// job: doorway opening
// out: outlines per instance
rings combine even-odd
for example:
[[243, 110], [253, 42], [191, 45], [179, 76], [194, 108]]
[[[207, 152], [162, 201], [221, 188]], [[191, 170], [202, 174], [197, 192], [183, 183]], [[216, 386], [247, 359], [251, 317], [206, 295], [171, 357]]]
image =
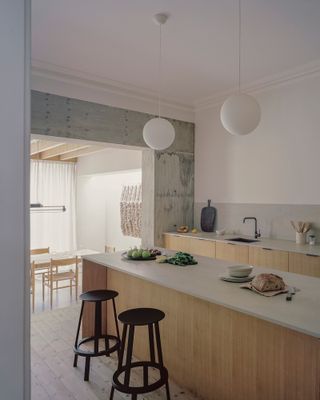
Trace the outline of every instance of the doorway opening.
[[[142, 151], [137, 149], [78, 140], [65, 139], [32, 135], [30, 161], [30, 231], [31, 241], [31, 310], [36, 313], [76, 304], [78, 295], [81, 291], [82, 272], [81, 265], [81, 256], [96, 253], [122, 251], [141, 245], [141, 211], [142, 207], [141, 188], [141, 173]], [[57, 260], [73, 259], [74, 263], [70, 264], [64, 261], [65, 265], [59, 265]]]

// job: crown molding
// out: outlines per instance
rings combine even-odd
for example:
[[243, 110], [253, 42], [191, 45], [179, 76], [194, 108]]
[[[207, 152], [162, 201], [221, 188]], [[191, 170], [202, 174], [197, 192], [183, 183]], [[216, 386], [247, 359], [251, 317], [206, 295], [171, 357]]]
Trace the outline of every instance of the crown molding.
[[[103, 91], [109, 94], [113, 94], [154, 104], [156, 104], [158, 100], [158, 95], [156, 92], [146, 89], [137, 87], [133, 85], [82, 72], [82, 71], [71, 69], [34, 59], [32, 59], [31, 75], [34, 78], [40, 77], [61, 82], [70, 83], [78, 86], [90, 88], [96, 90]], [[194, 108], [192, 104], [185, 103], [169, 98], [161, 98], [162, 105], [168, 107], [190, 113], [194, 113]]]
[[[77, 86], [90, 88], [96, 90], [103, 91], [109, 94], [113, 94], [154, 104], [157, 102], [158, 98], [156, 92], [141, 88], [132, 85], [85, 73], [84, 72], [63, 67], [33, 59], [32, 64], [31, 73], [34, 78], [40, 77], [61, 82], [70, 83]], [[294, 82], [313, 77], [320, 76], [320, 58], [318, 60], [284, 72], [266, 77], [251, 83], [243, 87], [243, 91], [250, 94], [254, 94], [290, 84]], [[217, 107], [221, 105], [228, 96], [236, 92], [236, 88], [218, 92], [212, 95], [198, 99], [192, 104], [180, 102], [174, 99], [166, 98], [162, 98], [162, 104], [167, 107], [192, 114], [197, 111]]]
[[[249, 84], [241, 89], [248, 94], [255, 94], [293, 83], [305, 79], [320, 76], [320, 59], [315, 61], [293, 69], [258, 80]], [[213, 95], [199, 99], [194, 102], [194, 107], [195, 111], [218, 107], [223, 103], [228, 96], [235, 93], [237, 89], [236, 88], [225, 91], [218, 92]]]

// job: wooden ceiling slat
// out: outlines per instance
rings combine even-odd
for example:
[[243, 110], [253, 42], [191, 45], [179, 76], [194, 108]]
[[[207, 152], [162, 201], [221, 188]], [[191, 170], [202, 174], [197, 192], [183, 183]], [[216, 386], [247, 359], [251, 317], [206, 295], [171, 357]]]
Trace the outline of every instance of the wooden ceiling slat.
[[34, 160], [45, 160], [60, 161], [77, 162], [78, 157], [84, 156], [98, 152], [105, 149], [107, 147], [100, 145], [95, 145], [76, 143], [68, 143], [40, 140], [42, 139], [32, 139], [30, 146], [30, 158]]
[[[72, 158], [65, 160], [61, 160], [60, 156], [55, 156], [57, 157], [53, 157], [50, 159], [45, 161], [51, 161], [66, 162], [71, 162], [75, 163], [77, 162], [77, 158]], [[30, 156], [30, 159], [35, 160], [40, 160], [44, 161], [46, 160], [42, 160], [37, 154], [35, 155]]]
[[42, 159], [51, 159], [57, 156], [61, 156], [67, 153], [73, 152], [73, 151], [87, 148], [90, 145], [83, 145], [67, 143], [64, 143], [54, 148], [41, 152], [40, 157]]
[[75, 157], [77, 158], [83, 156], [89, 155], [100, 151], [105, 149], [105, 147], [103, 146], [96, 145], [92, 145], [86, 148], [80, 149], [78, 149], [73, 151], [62, 155], [60, 156], [61, 160], [68, 160]]
[[31, 141], [30, 150], [30, 155], [32, 156], [36, 154], [40, 153], [44, 151], [47, 151], [61, 145], [61, 142], [46, 141], [40, 140], [33, 140]]

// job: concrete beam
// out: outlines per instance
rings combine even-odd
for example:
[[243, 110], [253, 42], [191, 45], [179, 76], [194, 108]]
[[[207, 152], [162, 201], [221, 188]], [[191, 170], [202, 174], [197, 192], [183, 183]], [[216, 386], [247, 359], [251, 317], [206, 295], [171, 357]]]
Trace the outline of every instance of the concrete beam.
[[[125, 145], [130, 145], [145, 148], [147, 147], [143, 140], [142, 133], [145, 123], [155, 116], [149, 114], [113, 107], [99, 104], [36, 91], [32, 91], [31, 96], [31, 132], [34, 134], [46, 135], [64, 138], [72, 138], [81, 139]], [[194, 153], [194, 124], [173, 119], [169, 119], [174, 126], [176, 133], [176, 137], [175, 141], [168, 151], [176, 151]]]

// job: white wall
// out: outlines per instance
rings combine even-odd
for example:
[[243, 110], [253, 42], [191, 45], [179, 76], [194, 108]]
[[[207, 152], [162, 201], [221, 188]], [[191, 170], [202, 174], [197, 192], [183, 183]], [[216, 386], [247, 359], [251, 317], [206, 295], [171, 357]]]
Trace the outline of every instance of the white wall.
[[78, 248], [88, 248], [103, 252], [106, 244], [116, 247], [117, 251], [140, 245], [142, 239], [125, 236], [121, 233], [120, 220], [120, 200], [122, 188], [125, 185], [136, 184], [141, 183], [141, 151], [111, 149], [89, 156], [80, 158], [78, 164], [77, 191], [77, 236]]
[[83, 157], [79, 157], [77, 165], [77, 175], [87, 175], [113, 172], [122, 171], [133, 169], [140, 169], [141, 167], [142, 158], [141, 151], [137, 150], [131, 150], [115, 148], [107, 148], [106, 150]]
[[29, 75], [30, 11], [30, 2], [22, 0], [1, 0], [0, 5], [0, 89], [0, 128], [2, 145], [0, 147], [0, 252], [0, 341], [1, 345], [0, 362], [0, 398], [4, 400], [15, 400], [30, 399], [30, 360], [29, 355], [30, 345], [29, 328], [30, 286], [27, 285], [29, 249], [28, 236], [28, 212], [29, 208], [28, 187], [28, 173], [29, 157], [28, 153], [30, 104], [29, 103]]
[[195, 202], [201, 202], [209, 198], [216, 202], [283, 204], [320, 204], [320, 188], [318, 176], [320, 168], [320, 130], [319, 126], [320, 108], [320, 77], [313, 77], [260, 93], [255, 96], [261, 105], [262, 117], [260, 125], [252, 134], [242, 137], [232, 136], [225, 131], [221, 124], [219, 115], [220, 107], [196, 111], [195, 170]]

